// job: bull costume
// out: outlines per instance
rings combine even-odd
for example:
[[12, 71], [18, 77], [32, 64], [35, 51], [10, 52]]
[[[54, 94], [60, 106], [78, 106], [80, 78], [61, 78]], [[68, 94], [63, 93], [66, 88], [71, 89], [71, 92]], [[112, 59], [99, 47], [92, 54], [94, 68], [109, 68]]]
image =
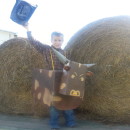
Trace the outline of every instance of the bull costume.
[[[63, 113], [64, 117], [66, 121], [66, 125], [69, 127], [72, 127], [76, 125], [75, 121], [74, 112], [71, 108], [70, 110], [71, 107], [67, 108], [68, 109], [63, 109], [66, 105], [60, 105], [62, 104], [62, 99], [64, 99], [64, 95], [60, 96], [61, 94], [58, 93], [59, 89], [55, 87], [56, 88], [55, 90], [51, 88], [53, 86], [60, 86], [56, 83], [61, 83], [57, 81], [62, 79], [61, 78], [61, 77], [64, 65], [61, 63], [52, 49], [53, 48], [57, 50], [59, 52], [64, 55], [64, 51], [60, 48], [58, 48], [58, 49], [53, 46], [50, 47], [50, 46], [42, 44], [41, 42], [34, 40], [34, 38], [32, 36], [30, 31], [28, 31], [27, 34], [29, 40], [32, 46], [33, 45], [38, 51], [38, 52], [42, 53], [44, 57], [46, 60], [47, 65], [46, 66], [46, 70], [40, 69], [36, 69], [34, 70], [35, 80], [33, 87], [35, 91], [34, 96], [38, 98], [39, 100], [43, 99], [44, 104], [48, 104], [46, 105], [50, 106], [50, 122], [51, 128], [55, 128], [55, 129], [59, 128], [58, 118], [60, 113]], [[50, 81], [45, 83], [46, 82], [41, 82], [44, 80], [40, 80], [40, 79], [42, 76], [45, 77], [44, 81], [48, 81], [48, 80], [45, 75], [47, 75], [51, 76], [54, 78], [50, 78]], [[41, 81], [40, 85], [41, 84], [42, 84], [50, 86], [51, 87], [45, 88], [40, 90], [38, 84], [39, 86], [39, 82], [36, 81]], [[63, 102], [67, 104], [67, 101], [69, 101], [69, 96], [68, 99], [66, 97], [63, 101]], [[43, 94], [38, 92], [42, 92], [43, 90], [44, 95], [44, 99], [40, 97], [43, 96], [41, 95]], [[60, 111], [57, 107], [62, 109]], [[51, 83], [51, 80], [55, 80], [53, 81]], [[76, 100], [75, 97], [74, 100]], [[53, 82], [56, 81], [55, 83]], [[50, 84], [53, 83], [55, 84]], [[73, 96], [72, 99], [73, 101]], [[56, 102], [59, 101], [58, 103]], [[58, 77], [57, 75], [58, 73]], [[53, 100], [52, 98], [53, 96]]]

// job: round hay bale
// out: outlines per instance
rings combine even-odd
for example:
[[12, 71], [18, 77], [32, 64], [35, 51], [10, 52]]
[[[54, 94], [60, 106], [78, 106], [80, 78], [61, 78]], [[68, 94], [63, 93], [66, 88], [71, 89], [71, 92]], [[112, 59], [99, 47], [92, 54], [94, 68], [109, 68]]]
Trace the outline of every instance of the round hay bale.
[[86, 112], [86, 119], [89, 113], [91, 119], [100, 119], [112, 122], [130, 122], [130, 16], [114, 16], [116, 17], [111, 17], [98, 20], [87, 25], [77, 32], [69, 41], [65, 49], [69, 52], [69, 56], [71, 60], [76, 61], [82, 63], [96, 63], [96, 66], [92, 67], [90, 70], [94, 72], [94, 76], [87, 79], [86, 84], [85, 97], [83, 102], [79, 109], [81, 111], [84, 113]]
[[31, 45], [30, 44], [28, 40], [24, 38], [15, 38], [5, 42], [1, 45], [0, 46], [0, 92], [0, 112], [5, 113], [17, 114], [34, 115], [38, 116], [47, 115], [47, 111], [45, 110], [44, 110], [43, 106], [39, 104], [34, 102], [33, 97], [31, 92], [32, 82], [32, 72], [33, 68], [44, 68], [45, 64], [42, 54], [38, 53], [36, 49]]

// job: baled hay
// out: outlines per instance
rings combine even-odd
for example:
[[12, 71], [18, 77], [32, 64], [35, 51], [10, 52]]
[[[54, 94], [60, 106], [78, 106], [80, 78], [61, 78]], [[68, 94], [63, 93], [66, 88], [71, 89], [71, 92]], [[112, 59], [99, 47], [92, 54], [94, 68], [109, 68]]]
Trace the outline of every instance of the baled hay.
[[33, 99], [31, 91], [32, 83], [32, 72], [33, 68], [44, 68], [45, 64], [42, 54], [38, 53], [36, 49], [32, 47], [27, 39], [23, 38], [16, 38], [7, 41], [0, 45], [0, 105], [0, 112], [15, 114], [24, 114], [28, 115], [28, 114], [41, 116], [47, 114], [47, 110], [44, 110], [43, 106], [35, 102]]
[[[70, 54], [70, 58], [71, 60], [83, 63], [96, 63], [96, 66], [92, 67], [90, 70], [94, 72], [94, 76], [88, 79], [86, 83], [86, 88], [84, 101], [80, 107], [80, 111], [84, 112], [88, 112], [92, 116], [89, 118], [96, 119], [100, 118], [107, 121], [116, 122], [130, 122], [130, 16], [117, 16], [115, 17], [105, 18], [94, 22], [87, 25], [77, 32], [70, 40], [67, 45], [66, 49]], [[86, 113], [85, 117], [89, 116]]]

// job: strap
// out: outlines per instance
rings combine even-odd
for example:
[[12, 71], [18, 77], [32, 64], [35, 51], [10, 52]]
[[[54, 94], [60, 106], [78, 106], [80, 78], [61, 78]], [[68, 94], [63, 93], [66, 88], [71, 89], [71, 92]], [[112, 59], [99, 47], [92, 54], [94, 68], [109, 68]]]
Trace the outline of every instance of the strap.
[[52, 68], [54, 71], [54, 62], [51, 49], [50, 50], [51, 60], [52, 64]]

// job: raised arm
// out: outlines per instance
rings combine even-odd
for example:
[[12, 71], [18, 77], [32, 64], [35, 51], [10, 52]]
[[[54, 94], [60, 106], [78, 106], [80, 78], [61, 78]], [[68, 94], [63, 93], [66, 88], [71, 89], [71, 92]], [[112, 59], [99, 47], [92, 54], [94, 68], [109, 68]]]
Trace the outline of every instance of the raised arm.
[[27, 31], [27, 35], [29, 42], [30, 40], [31, 45], [35, 46], [33, 47], [35, 48], [41, 53], [46, 50], [46, 49], [50, 47], [50, 46], [43, 44], [37, 40], [34, 39], [32, 35], [30, 30], [29, 29], [29, 24], [25, 24], [27, 25], [24, 25], [24, 27]]

